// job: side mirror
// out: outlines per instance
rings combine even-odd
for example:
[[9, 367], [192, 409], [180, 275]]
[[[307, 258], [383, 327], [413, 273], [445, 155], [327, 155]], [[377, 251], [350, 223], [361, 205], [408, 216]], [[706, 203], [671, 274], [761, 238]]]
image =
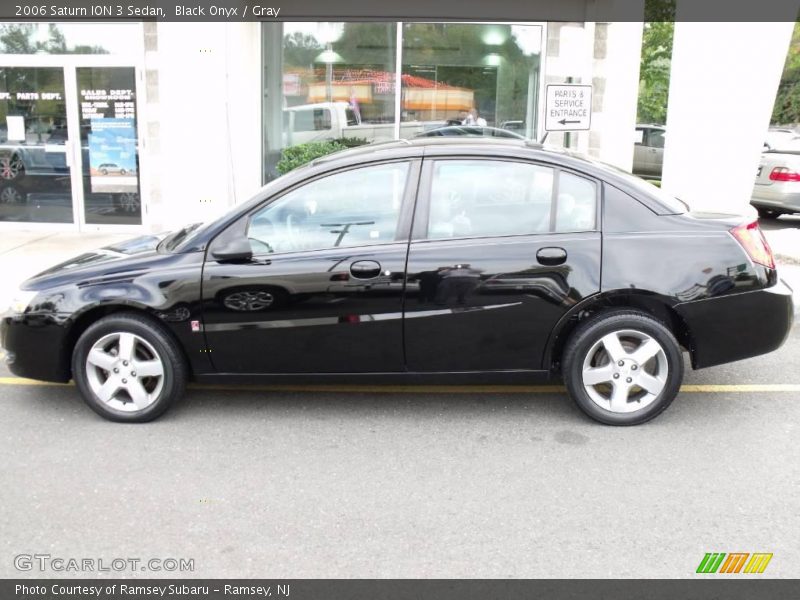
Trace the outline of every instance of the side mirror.
[[216, 260], [224, 262], [243, 261], [243, 262], [251, 260], [253, 255], [252, 248], [248, 239], [245, 237], [236, 236], [211, 249], [211, 254]]

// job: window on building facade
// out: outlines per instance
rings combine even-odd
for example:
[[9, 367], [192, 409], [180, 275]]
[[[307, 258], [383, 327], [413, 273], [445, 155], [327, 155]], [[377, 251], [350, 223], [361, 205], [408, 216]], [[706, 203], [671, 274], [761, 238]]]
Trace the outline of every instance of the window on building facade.
[[136, 23], [105, 23], [101, 25], [96, 23], [31, 23], [12, 22], [0, 24], [0, 54], [129, 54], [132, 48], [138, 47], [141, 33], [140, 25]]
[[303, 144], [336, 140], [347, 146], [434, 134], [450, 125], [469, 126], [446, 134], [473, 135], [495, 128], [504, 136], [534, 137], [537, 132], [537, 112], [540, 83], [540, 58], [543, 29], [541, 25], [442, 23], [400, 24], [399, 48], [397, 23], [262, 23], [263, 75], [263, 177], [266, 182], [278, 175], [277, 168], [283, 149]]

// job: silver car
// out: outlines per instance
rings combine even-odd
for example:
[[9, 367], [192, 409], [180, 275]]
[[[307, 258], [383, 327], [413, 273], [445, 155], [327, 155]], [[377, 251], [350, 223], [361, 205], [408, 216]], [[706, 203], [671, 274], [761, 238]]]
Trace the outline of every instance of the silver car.
[[633, 172], [635, 175], [661, 177], [662, 171], [665, 135], [666, 131], [664, 125], [650, 124], [640, 124], [636, 126], [634, 144]]
[[788, 214], [800, 212], [800, 142], [795, 142], [783, 149], [766, 151], [762, 155], [750, 203], [758, 210], [760, 217], [774, 218], [782, 214]]

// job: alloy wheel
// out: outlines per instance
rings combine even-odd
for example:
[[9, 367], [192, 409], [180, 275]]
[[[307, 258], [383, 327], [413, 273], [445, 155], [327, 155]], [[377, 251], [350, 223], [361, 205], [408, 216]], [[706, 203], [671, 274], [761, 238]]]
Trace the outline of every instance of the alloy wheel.
[[15, 154], [13, 155], [0, 157], [0, 179], [8, 181], [12, 181], [18, 178], [24, 168], [21, 158]]
[[125, 412], [137, 412], [145, 409], [156, 400], [163, 389], [165, 370], [163, 361], [153, 345], [138, 335], [128, 332], [118, 332], [104, 336], [95, 342], [87, 356], [85, 368], [89, 386], [98, 399], [114, 409]]
[[593, 344], [586, 355], [582, 367], [582, 379], [584, 388], [589, 397], [597, 406], [614, 413], [628, 413], [640, 410], [653, 403], [659, 396], [667, 384], [669, 371], [668, 361], [664, 349], [658, 341], [648, 334], [635, 330], [627, 329], [612, 332], [605, 335]]

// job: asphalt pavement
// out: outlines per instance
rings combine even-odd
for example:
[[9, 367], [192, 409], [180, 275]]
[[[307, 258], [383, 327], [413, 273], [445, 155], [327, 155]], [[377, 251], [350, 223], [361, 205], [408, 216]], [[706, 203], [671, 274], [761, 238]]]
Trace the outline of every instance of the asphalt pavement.
[[[724, 385], [726, 392], [683, 391], [664, 415], [641, 427], [617, 428], [599, 425], [585, 418], [562, 393], [465, 389], [449, 392], [427, 387], [401, 393], [373, 390], [340, 392], [247, 390], [195, 388], [161, 420], [147, 425], [121, 425], [104, 421], [84, 406], [73, 387], [0, 384], [1, 446], [0, 577], [112, 576], [283, 577], [488, 577], [691, 577], [706, 552], [773, 552], [765, 577], [800, 576], [800, 330], [796, 326], [786, 346], [771, 355], [687, 374], [686, 386]], [[19, 572], [13, 558], [21, 554], [47, 554], [65, 559], [194, 559], [194, 572]]]

